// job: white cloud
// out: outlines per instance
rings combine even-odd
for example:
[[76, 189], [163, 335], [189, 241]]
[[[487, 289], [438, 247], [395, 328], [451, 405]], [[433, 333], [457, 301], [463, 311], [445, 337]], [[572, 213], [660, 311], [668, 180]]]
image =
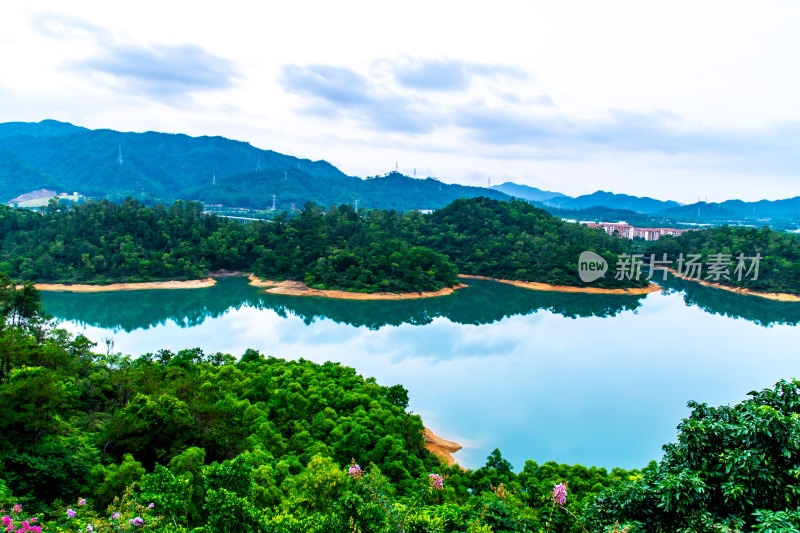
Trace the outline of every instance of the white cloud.
[[[462, 3], [425, 3], [414, 0], [389, 8], [365, 2], [260, 5], [234, 1], [219, 9], [182, 1], [121, 6], [87, 0], [70, 3], [69, 14], [54, 0], [28, 6], [6, 5], [0, 25], [0, 55], [3, 59], [5, 94], [0, 109], [5, 120], [65, 119], [84, 126], [224, 135], [299, 156], [328, 159], [349, 174], [372, 175], [387, 171], [399, 159], [410, 169], [428, 169], [444, 180], [484, 184], [486, 177], [500, 175], [536, 186], [552, 182], [564, 192], [591, 192], [594, 174], [608, 176], [604, 189], [691, 201], [699, 184], [728, 191], [726, 197], [791, 196], [797, 192], [788, 185], [797, 168], [800, 72], [789, 67], [800, 44], [793, 22], [800, 14], [798, 3], [778, 0], [767, 9], [742, 1], [696, 3], [679, 0], [664, 8], [635, 1], [539, 3], [498, 2], [491, 10]], [[670, 174], [672, 186], [661, 185], [663, 175]]]

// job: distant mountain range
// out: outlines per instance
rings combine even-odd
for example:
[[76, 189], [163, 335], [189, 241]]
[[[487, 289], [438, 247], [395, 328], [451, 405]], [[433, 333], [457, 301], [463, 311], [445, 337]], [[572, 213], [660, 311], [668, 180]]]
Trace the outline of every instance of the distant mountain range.
[[503, 200], [515, 197], [526, 199], [559, 216], [580, 219], [616, 217], [643, 224], [686, 222], [739, 222], [793, 224], [800, 223], [800, 196], [784, 200], [751, 202], [731, 200], [717, 204], [701, 202], [692, 205], [601, 191], [576, 197], [509, 182], [487, 188], [442, 183], [435, 178], [417, 179], [394, 172], [366, 179], [347, 175], [326, 161], [312, 161], [257, 148], [247, 143], [219, 137], [193, 137], [181, 134], [120, 132], [106, 129], [93, 130], [54, 120], [44, 120], [37, 123], [14, 122], [0, 123], [0, 201], [5, 202], [19, 195], [42, 188], [100, 198], [122, 199], [129, 196], [148, 203], [181, 199], [228, 206], [261, 209], [271, 207], [274, 193], [278, 209], [300, 207], [309, 201], [325, 206], [358, 201], [359, 206], [401, 210], [441, 208], [458, 198], [482, 196]]
[[508, 182], [490, 187], [513, 196], [541, 204], [542, 207], [555, 214], [571, 218], [587, 219], [615, 217], [629, 221], [633, 219], [647, 221], [647, 219], [665, 222], [701, 222], [762, 223], [773, 224], [800, 223], [800, 196], [776, 201], [763, 200], [755, 202], [745, 202], [741, 200], [730, 200], [720, 203], [710, 203], [702, 202], [686, 205], [673, 201], [664, 201], [646, 197], [639, 197], [602, 191], [576, 197], [571, 197], [560, 193]]
[[593, 193], [572, 198], [559, 192], [545, 191], [532, 187], [507, 182], [502, 184], [490, 187], [513, 196], [539, 202], [551, 207], [562, 209], [583, 209], [601, 206], [617, 209], [628, 210], [641, 213], [657, 213], [666, 209], [682, 206], [676, 201], [662, 201], [647, 197], [639, 197], [602, 191], [597, 191]]

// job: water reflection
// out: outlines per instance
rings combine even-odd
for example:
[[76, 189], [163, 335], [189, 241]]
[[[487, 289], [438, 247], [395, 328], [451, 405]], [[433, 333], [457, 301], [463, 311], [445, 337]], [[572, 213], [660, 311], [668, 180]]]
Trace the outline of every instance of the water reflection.
[[748, 392], [798, 375], [797, 347], [800, 337], [794, 306], [716, 291], [678, 280], [668, 284], [668, 291], [637, 298], [537, 292], [480, 280], [451, 296], [427, 300], [384, 302], [361, 302], [264, 295], [241, 279], [225, 279], [210, 289], [82, 294], [43, 293], [44, 307], [74, 333], [83, 333], [95, 341], [112, 336], [117, 350], [128, 355], [198, 346], [211, 353], [218, 351], [240, 356], [247, 347], [288, 359], [306, 358], [315, 362], [338, 361], [385, 385], [403, 384], [410, 392], [410, 407], [438, 434], [466, 445], [455, 457], [466, 467], [479, 467], [495, 446], [519, 469], [527, 459], [634, 469], [660, 457], [661, 445], [675, 439], [675, 426], [688, 412], [687, 399], [716, 405], [741, 401]]
[[758, 297], [742, 295], [723, 290], [707, 287], [695, 282], [681, 279], [670, 275], [667, 281], [661, 281], [660, 276], [657, 282], [669, 293], [682, 293], [685, 303], [689, 306], [696, 306], [711, 314], [716, 314], [733, 318], [742, 318], [762, 326], [783, 325], [800, 325], [800, 303], [778, 302]]
[[150, 290], [101, 293], [42, 293], [46, 311], [59, 319], [108, 329], [131, 331], [140, 328], [148, 328], [171, 321], [183, 327], [197, 326], [208, 318], [215, 318], [230, 310], [247, 306], [259, 309], [271, 309], [284, 318], [290, 315], [300, 317], [306, 325], [324, 317], [338, 323], [377, 330], [385, 326], [425, 325], [440, 317], [457, 324], [472, 325], [489, 324], [514, 315], [528, 315], [544, 309], [569, 318], [588, 317], [609, 317], [640, 306], [642, 297], [622, 296], [598, 297], [594, 295], [540, 292], [488, 281], [470, 280], [469, 287], [458, 291], [451, 296], [418, 300], [380, 301], [353, 301], [311, 297], [300, 297], [266, 294], [251, 286], [242, 278], [224, 278], [211, 288], [184, 290]]

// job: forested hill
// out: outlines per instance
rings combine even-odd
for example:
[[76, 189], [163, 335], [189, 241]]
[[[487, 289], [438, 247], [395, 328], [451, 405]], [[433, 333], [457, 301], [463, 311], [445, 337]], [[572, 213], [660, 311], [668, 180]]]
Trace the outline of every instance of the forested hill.
[[394, 172], [383, 177], [363, 179], [346, 175], [327, 161], [312, 161], [257, 148], [247, 143], [219, 137], [201, 137], [153, 132], [137, 133], [87, 129], [51, 120], [35, 123], [0, 123], [0, 201], [7, 201], [21, 194], [46, 187], [56, 188], [58, 192], [76, 192], [89, 197], [121, 200], [129, 196], [149, 204], [184, 199], [229, 206], [262, 209], [272, 206], [272, 194], [276, 195], [278, 209], [289, 209], [293, 203], [299, 208], [309, 201], [325, 206], [358, 201], [361, 206], [402, 210], [439, 208], [460, 197], [487, 196], [500, 199], [509, 199], [504, 193], [482, 188], [445, 184], [433, 179], [415, 179]]
[[[478, 198], [459, 200], [432, 214], [360, 209], [358, 213], [348, 204], [326, 210], [310, 203], [292, 220], [283, 215], [270, 222], [259, 221], [243, 224], [203, 213], [201, 204], [180, 201], [170, 206], [146, 207], [131, 199], [119, 205], [106, 200], [67, 207], [52, 202], [45, 214], [0, 207], [0, 268], [15, 278], [41, 281], [101, 283], [203, 278], [219, 268], [251, 271], [264, 278], [301, 280], [312, 288], [402, 292], [431, 291], [457, 283], [457, 272], [510, 279], [583, 287], [577, 272], [577, 258], [584, 249], [602, 254], [612, 266], [619, 254], [629, 252], [630, 243], [585, 226], [566, 223], [525, 202]], [[601, 287], [637, 287], [645, 281], [619, 280], [609, 276], [593, 285]]]

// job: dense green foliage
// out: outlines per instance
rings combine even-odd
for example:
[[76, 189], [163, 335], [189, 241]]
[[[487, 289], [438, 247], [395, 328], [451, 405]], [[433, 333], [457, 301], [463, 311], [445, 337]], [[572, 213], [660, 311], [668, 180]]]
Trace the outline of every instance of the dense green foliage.
[[422, 235], [409, 237], [452, 258], [462, 273], [505, 279], [535, 281], [557, 285], [586, 286], [590, 285], [581, 281], [578, 275], [578, 257], [584, 250], [592, 250], [604, 257], [612, 270], [603, 278], [594, 282], [591, 286], [608, 288], [647, 285], [644, 280], [616, 280], [613, 274], [613, 266], [617, 261], [617, 254], [629, 253], [630, 242], [609, 236], [605, 232], [577, 224], [565, 222], [523, 201], [504, 202], [482, 198], [469, 200], [458, 200], [429, 216], [429, 225], [412, 229]]
[[661, 463], [648, 469], [642, 477], [605, 493], [594, 502], [589, 514], [594, 523], [609, 524], [617, 520], [635, 525], [635, 531], [659, 532], [720, 530], [721, 526], [753, 528], [759, 531], [796, 531], [800, 524], [800, 380], [780, 381], [775, 388], [750, 393], [749, 399], [737, 405], [716, 407], [690, 402], [693, 413], [679, 425], [678, 442], [665, 446], [665, 456]]
[[[626, 251], [630, 243], [606, 235], [601, 231], [561, 221], [520, 200], [508, 202], [480, 198], [458, 201], [430, 215], [377, 210], [355, 212], [349, 204], [325, 210], [309, 204], [295, 217], [280, 216], [270, 222], [241, 223], [203, 213], [200, 204], [180, 201], [170, 206], [146, 207], [130, 199], [118, 205], [106, 200], [68, 207], [51, 204], [44, 213], [0, 208], [0, 267], [15, 277], [43, 281], [107, 283], [112, 282], [202, 278], [219, 269], [252, 271], [263, 278], [299, 280], [314, 288], [340, 288], [348, 290], [402, 292], [436, 290], [456, 283], [457, 264], [462, 273], [567, 285], [586, 285], [577, 278], [577, 258], [583, 250], [596, 250], [614, 265], [617, 254]], [[644, 280], [616, 280], [610, 275], [594, 284], [602, 287], [641, 286]]]
[[[665, 237], [651, 243], [646, 250], [646, 254], [655, 254], [659, 260], [666, 252], [668, 260], [677, 260], [682, 253], [686, 259], [691, 254], [699, 254], [701, 262], [705, 264], [715, 259], [718, 254], [723, 254], [731, 263], [724, 276], [717, 280], [705, 267], [700, 278], [737, 287], [743, 287], [762, 292], [776, 292], [800, 294], [800, 236], [772, 230], [766, 227], [760, 229], [723, 226], [699, 231], [686, 232], [679, 237]], [[741, 281], [735, 270], [738, 264], [737, 257], [741, 254], [746, 258], [754, 257], [759, 253], [758, 276], [755, 280], [755, 269], [748, 276], [746, 269], [742, 274]], [[747, 260], [744, 266], [749, 269], [753, 261]]]
[[[382, 290], [399, 292], [433, 290], [456, 283], [456, 268], [441, 254], [394, 239], [390, 233], [357, 215], [349, 205], [326, 211], [309, 205], [293, 220], [281, 216], [272, 223], [260, 222], [245, 224], [214, 216], [204, 216], [200, 204], [177, 202], [168, 208], [158, 205], [149, 209], [129, 199], [121, 205], [106, 201], [66, 207], [50, 206], [44, 215], [22, 210], [0, 209], [0, 267], [16, 277], [43, 281], [107, 283], [111, 282], [205, 278], [210, 272], [222, 269], [252, 270], [262, 277], [301, 280], [315, 287], [373, 291]], [[374, 211], [376, 218], [386, 213]]]

